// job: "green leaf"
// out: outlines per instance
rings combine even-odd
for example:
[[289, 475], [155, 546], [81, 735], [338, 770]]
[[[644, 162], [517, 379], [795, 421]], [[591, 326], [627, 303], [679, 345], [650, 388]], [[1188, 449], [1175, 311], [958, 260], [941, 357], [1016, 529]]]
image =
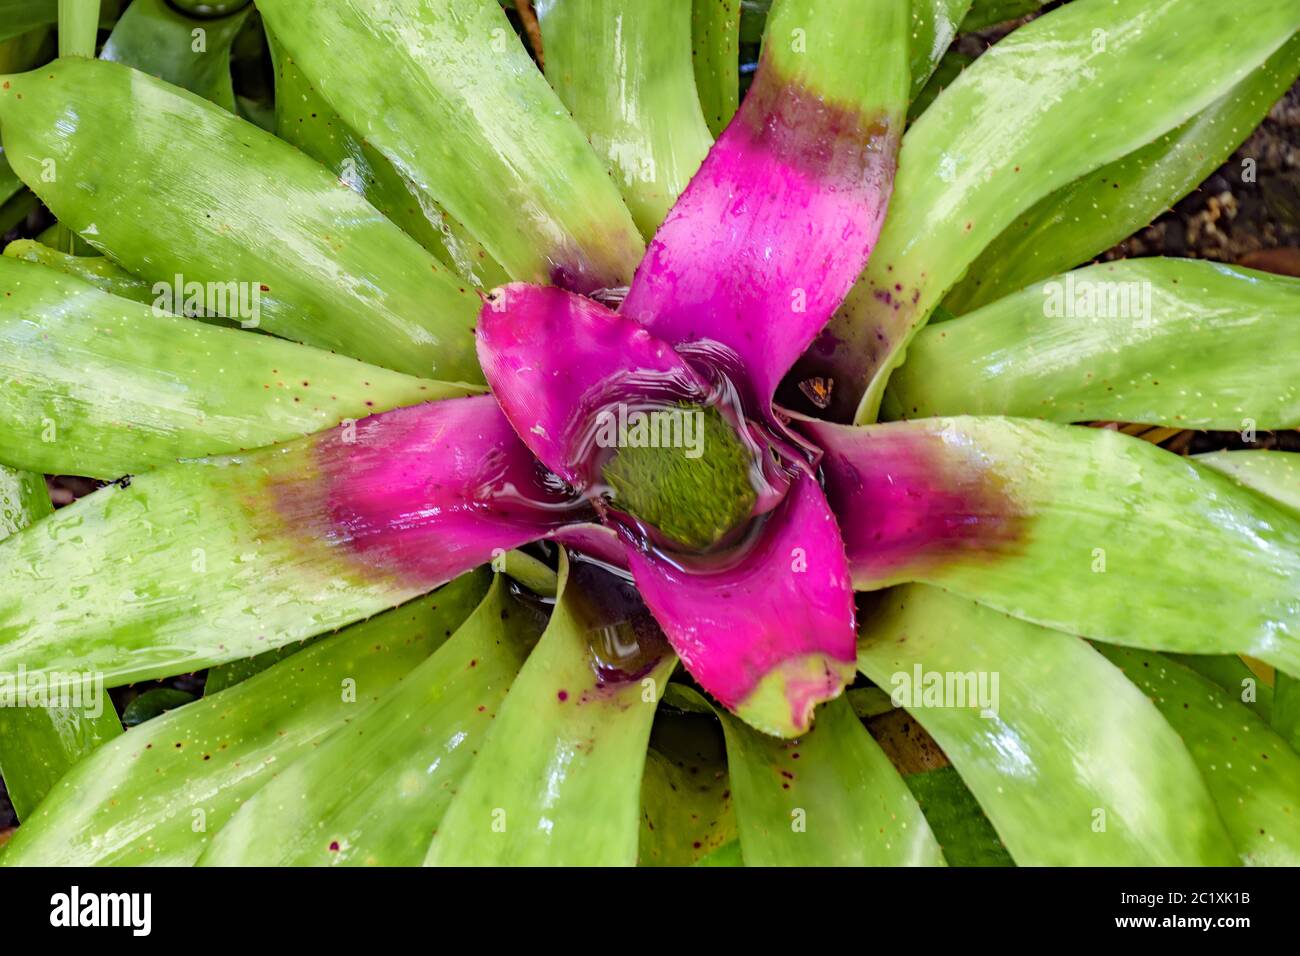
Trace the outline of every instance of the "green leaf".
[[870, 679], [891, 692], [938, 742], [993, 824], [1018, 865], [1231, 865], [1237, 857], [1194, 762], [1177, 736], [1150, 701], [1085, 641], [1013, 619], [932, 587], [910, 586], [888, 591], [862, 616], [858, 666]]
[[[472, 290], [366, 202], [298, 150], [195, 95], [116, 64], [70, 57], [31, 73], [8, 77], [0, 91], [0, 114], [7, 157], [15, 170], [65, 223], [128, 270], [156, 284], [199, 283], [206, 308], [282, 336], [333, 350], [402, 372], [480, 382], [472, 332], [480, 303]], [[58, 121], [72, 103], [80, 110], [77, 124]], [[188, 300], [193, 290], [182, 288], [174, 298]], [[53, 182], [43, 171], [57, 169]]]
[[1248, 16], [1218, 0], [1171, 0], [1154, 7], [1146, 0], [1075, 0], [1012, 33], [977, 60], [922, 115], [904, 137], [889, 215], [866, 270], [827, 332], [837, 343], [835, 377], [836, 413], [862, 421], [874, 419], [888, 373], [901, 362], [907, 342], [983, 249], [1033, 203], [1102, 165], [1120, 159], [1206, 108], [1259, 66], [1300, 27], [1300, 7], [1291, 0], [1255, 0]]
[[[762, 55], [773, 62], [777, 75], [822, 99], [862, 113], [866, 123], [880, 123], [888, 134], [878, 148], [892, 150], [896, 122], [905, 112], [908, 95], [907, 65], [911, 47], [907, 46], [909, 10], [901, 0], [779, 0], [767, 22], [767, 44]], [[814, 51], [806, 50], [809, 23], [847, 25], [850, 29], [826, 29]], [[862, 36], [873, 37], [874, 49], [870, 58], [863, 55]], [[884, 182], [875, 188], [886, 189]]]
[[51, 25], [57, 23], [59, 0], [0, 0], [0, 41], [9, 39], [29, 31], [36, 27]]
[[[922, 90], [914, 96], [909, 107], [908, 116], [909, 124], [928, 109], [940, 93], [954, 82], [965, 68], [974, 62], [974, 58], [955, 49], [950, 49], [942, 58]], [[931, 321], [938, 321], [937, 313], [932, 315]]]
[[0, 364], [7, 383], [0, 396], [0, 461], [37, 472], [114, 478], [187, 458], [241, 451], [291, 439], [390, 408], [466, 394], [466, 388], [416, 378], [301, 345], [159, 313], [148, 306], [111, 295], [64, 273], [0, 256]]
[[[103, 255], [82, 256], [62, 252], [37, 240], [21, 239], [9, 243], [3, 250], [3, 256], [41, 265], [89, 283], [106, 293], [146, 304], [152, 304], [159, 298], [153, 291], [150, 283], [131, 274]], [[6, 303], [7, 309], [13, 307], [13, 303]]]
[[515, 280], [555, 282], [580, 292], [628, 284], [645, 248], [632, 220], [598, 157], [516, 38], [500, 6], [479, 0], [372, 0], [321, 4], [315, 0], [263, 0], [257, 5], [271, 31], [344, 121], [380, 152], [420, 191], [466, 226]]
[[526, 588], [538, 595], [547, 598], [554, 598], [558, 591], [558, 574], [548, 564], [520, 550], [510, 550], [494, 559], [494, 566]]
[[192, 702], [196, 699], [193, 694], [173, 688], [155, 688], [146, 691], [130, 701], [123, 710], [122, 722], [128, 729], [160, 716], [168, 711]]
[[102, 687], [88, 693], [83, 689], [83, 703], [48, 707], [0, 707], [0, 772], [18, 819], [27, 824], [41, 801], [60, 779], [85, 756], [122, 733], [122, 725], [111, 701]]
[[295, 146], [332, 172], [439, 259], [453, 264], [458, 271], [479, 286], [489, 289], [508, 282], [506, 271], [488, 255], [485, 248], [433, 201], [415, 189], [380, 152], [360, 138], [315, 90], [288, 53], [271, 37], [270, 44], [276, 75], [275, 134]]
[[0, 541], [53, 513], [54, 509], [48, 495], [43, 476], [0, 466]]
[[846, 689], [845, 696], [858, 718], [864, 721], [888, 712], [894, 708], [887, 692], [874, 686]]
[[39, 208], [39, 201], [35, 195], [24, 189], [8, 201], [0, 205], [0, 231], [7, 232], [18, 227], [34, 212]]
[[11, 229], [16, 229], [34, 212], [40, 207], [40, 200], [26, 190], [24, 190], [6, 203], [0, 207], [0, 230], [6, 233]]
[[[56, 222], [38, 234], [36, 238], [37, 241], [54, 249], [64, 255], [74, 258], [87, 258], [94, 257], [105, 258], [99, 250], [93, 247], [79, 236], [74, 234], [73, 250], [65, 253], [62, 248], [57, 248], [59, 236], [59, 224]], [[213, 319], [230, 324], [239, 324], [227, 319]]]
[[30, 673], [73, 667], [100, 670], [111, 686], [194, 671], [314, 637], [409, 601], [496, 555], [494, 545], [520, 544], [550, 535], [573, 509], [562, 490], [543, 485], [490, 397], [478, 396], [429, 403], [237, 456], [188, 460], [103, 487], [8, 541], [0, 542], [0, 668], [24, 665]]
[[[6, 10], [6, 0], [0, 0], [0, 10], [6, 15], [0, 16], [0, 74], [28, 69], [53, 55], [53, 32], [44, 26], [15, 36], [8, 36], [6, 17], [22, 17], [22, 10]], [[0, 236], [17, 227], [37, 208], [38, 202], [14, 172], [0, 147]], [[23, 6], [22, 0], [18, 0], [18, 5]]]
[[[872, 550], [872, 535], [896, 527], [847, 482], [840, 462], [828, 454], [828, 496], [848, 540], [855, 587], [869, 589], [909, 580], [933, 584], [1019, 618], [1089, 638], [1157, 650], [1205, 654], [1247, 654], [1293, 672], [1300, 668], [1300, 605], [1295, 596], [1300, 575], [1300, 521], [1225, 476], [1144, 441], [1113, 431], [1018, 419], [952, 418], [874, 426], [866, 430], [871, 458], [892, 463], [889, 480], [926, 505], [914, 533], [891, 552]], [[908, 515], [899, 514], [897, 528], [910, 528]]]
[[745, 866], [741, 850], [740, 840], [736, 839], [726, 844], [701, 858], [695, 865], [702, 867], [740, 867]]
[[1041, 8], [1047, 0], [975, 0], [969, 12], [960, 23], [960, 32], [965, 33], [978, 31], [990, 26], [1024, 16]]
[[[1200, 455], [1195, 458], [1200, 463], [1230, 476], [1241, 485], [1256, 492], [1290, 514], [1300, 518], [1300, 453], [1261, 450], [1257, 451], [1226, 451]], [[1293, 665], [1290, 674], [1277, 670], [1273, 691], [1261, 684], [1255, 689], [1258, 699], [1254, 706], [1296, 752], [1300, 753], [1300, 680]], [[1185, 663], [1198, 667], [1191, 659], [1181, 659]], [[1235, 692], [1236, 687], [1220, 684]], [[1245, 676], [1238, 674], [1238, 683]]]
[[677, 661], [631, 586], [584, 560], [562, 563], [560, 597], [544, 634], [514, 683], [479, 754], [446, 814], [426, 858], [426, 865], [634, 865], [637, 861], [641, 783], [649, 736], [658, 698]]
[[1168, 654], [1166, 658], [1189, 668], [1223, 689], [1234, 699], [1250, 707], [1266, 722], [1272, 719], [1274, 693], [1273, 688], [1262, 682], [1255, 673], [1238, 655], [1226, 655]]
[[918, 804], [892, 764], [843, 699], [837, 699], [819, 708], [813, 729], [799, 739], [787, 740], [766, 736], [720, 710], [727, 741], [728, 762], [744, 861], [750, 866], [824, 866], [945, 865], [941, 850]]
[[118, 21], [101, 51], [101, 58], [131, 66], [195, 93], [234, 113], [235, 102], [230, 65], [231, 47], [249, 15], [248, 7], [224, 17], [191, 17], [177, 11], [165, 0], [133, 0]]
[[0, 150], [0, 206], [4, 205], [25, 189], [24, 185], [9, 165], [5, 158], [2, 150]]
[[972, 6], [972, 0], [912, 0], [910, 46], [911, 100], [915, 101], [944, 57], [957, 33], [958, 27]]
[[975, 798], [953, 767], [943, 767], [939, 769], [904, 775], [903, 780], [913, 794], [938, 842], [949, 865], [962, 867], [983, 866], [1013, 866], [1014, 862]]
[[94, 57], [97, 45], [97, 37], [100, 14], [100, 0], [58, 0], [57, 22], [58, 28], [58, 52], [60, 57], [69, 56]]
[[[607, 165], [643, 237], [650, 238], [698, 168], [713, 142], [698, 98], [692, 57], [692, 5], [688, 2], [653, 3], [646, 0], [541, 0], [536, 9], [543, 33], [547, 79]], [[737, 66], [733, 62], [731, 76], [735, 82]]]
[[[52, 34], [59, 17], [59, 0], [0, 0], [0, 44], [21, 35], [32, 36], [39, 33]], [[118, 17], [122, 4], [127, 0], [104, 0], [99, 5], [99, 29], [110, 29]]]
[[[95, 57], [98, 41], [98, 27], [100, 0], [59, 0], [58, 7], [57, 40], [57, 51], [60, 58], [71, 57]], [[56, 247], [69, 254], [76, 253], [78, 244], [74, 231], [60, 217], [55, 226]]]
[[1272, 724], [1275, 729], [1296, 753], [1300, 753], [1300, 678], [1280, 671], [1276, 675]]
[[252, 0], [169, 0], [169, 2], [184, 12], [196, 15], [207, 16], [224, 16], [248, 5]]
[[150, 472], [81, 499], [0, 547], [0, 668], [24, 664], [30, 670], [98, 669], [112, 686], [188, 672], [323, 633], [398, 604], [414, 596], [405, 584], [346, 570], [326, 541], [296, 539], [276, 508], [289, 493], [308, 503], [313, 493], [311, 445], [296, 443], [236, 460], [207, 459]]
[[737, 110], [739, 103], [739, 77], [741, 0], [692, 0], [692, 58], [697, 92], [702, 112], [709, 130], [714, 137], [719, 136]]
[[1123, 672], [1151, 700], [1182, 739], [1196, 763], [1244, 865], [1300, 866], [1300, 757], [1268, 726], [1267, 722], [1210, 681], [1168, 658], [1127, 648], [1102, 646], [1097, 649]]
[[1228, 475], [1241, 485], [1254, 491], [1295, 516], [1300, 517], [1300, 453], [1261, 450], [1257, 451], [1224, 451], [1198, 455], [1195, 460], [1201, 464]]
[[208, 671], [204, 685], [205, 696], [215, 694], [241, 683], [295, 654], [311, 644], [329, 635], [318, 635], [300, 642], [283, 645], [250, 657], [241, 658], [211, 667]]
[[1299, 35], [1281, 47], [1259, 68], [1225, 95], [1183, 125], [1117, 161], [1108, 164], [1045, 197], [1008, 226], [977, 258], [965, 277], [944, 299], [946, 309], [961, 315], [1096, 256], [1151, 222], [1205, 180], [1246, 138], [1300, 74], [1300, 39]]
[[217, 834], [200, 864], [225, 866], [346, 865], [419, 866], [435, 831], [495, 721], [502, 702], [545, 622], [541, 615], [513, 599], [503, 578], [498, 577], [477, 609], [442, 647], [407, 675], [372, 707], [338, 728], [254, 795]]
[[331, 730], [360, 715], [446, 640], [482, 597], [488, 580], [483, 573], [462, 576], [439, 591], [320, 642], [238, 686], [180, 708], [137, 727], [102, 748], [64, 777], [0, 855], [3, 865], [191, 864], [244, 802], [297, 759], [311, 752]]
[[0, 25], [0, 73], [19, 72], [48, 61], [56, 55], [57, 41], [54, 30], [44, 26], [6, 37], [9, 31], [6, 25]]
[[[933, 72], [959, 30], [959, 24], [964, 29], [968, 11], [972, 6], [972, 0], [912, 0], [910, 5], [909, 56], [911, 83], [911, 98], [915, 98]], [[739, 42], [747, 44], [757, 44], [761, 39], [773, 0], [704, 0], [704, 2], [735, 3], [739, 5]], [[978, 4], [984, 0], [974, 0]]]
[[641, 802], [642, 814], [638, 855], [639, 866], [689, 866], [736, 839], [736, 823], [722, 732], [711, 712], [707, 718], [669, 714], [662, 708], [656, 716], [642, 779]]
[[740, 34], [740, 43], [745, 44], [760, 44], [766, 28], [766, 20], [773, 4], [773, 0], [740, 0], [741, 11]]
[[[18, 819], [24, 822], [50, 789], [80, 758], [123, 731], [113, 704], [101, 684], [82, 685], [75, 693], [81, 699], [52, 707], [28, 706], [25, 701], [30, 688], [13, 674], [0, 672], [0, 689], [7, 685], [23, 697], [18, 706], [0, 706], [0, 773]], [[49, 515], [53, 510], [42, 475], [16, 471], [0, 466], [0, 540]]]
[[1154, 258], [1116, 261], [1080, 269], [1016, 293], [961, 318], [924, 329], [912, 342], [906, 363], [894, 373], [881, 411], [888, 417], [918, 418], [957, 414], [1025, 416], [1063, 422], [1114, 420], [1184, 428], [1229, 430], [1289, 428], [1300, 425], [1300, 391], [1292, 348], [1300, 306], [1300, 280], [1202, 261]]

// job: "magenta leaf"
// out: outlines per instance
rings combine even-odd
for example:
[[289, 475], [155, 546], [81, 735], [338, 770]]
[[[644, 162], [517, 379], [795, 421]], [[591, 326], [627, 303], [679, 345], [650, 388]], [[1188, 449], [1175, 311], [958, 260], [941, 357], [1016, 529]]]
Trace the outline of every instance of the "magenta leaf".
[[759, 730], [783, 736], [794, 736], [809, 729], [815, 704], [838, 696], [855, 671], [854, 604], [848, 566], [836, 521], [816, 480], [801, 472], [778, 508], [755, 528], [756, 539], [732, 561], [723, 554], [691, 559], [628, 547], [629, 563], [641, 594], [692, 677], [721, 702]]
[[840, 521], [853, 579], [862, 590], [925, 578], [926, 572], [964, 555], [994, 555], [1016, 549], [1024, 532], [1024, 518], [992, 469], [980, 467], [978, 456], [950, 446], [940, 432], [893, 426], [856, 427], [819, 422], [801, 422], [802, 428], [824, 451], [821, 465], [827, 496]]
[[495, 290], [483, 307], [477, 334], [480, 362], [494, 395], [522, 440], [544, 464], [575, 487], [584, 489], [595, 480], [596, 415], [619, 404], [647, 408], [683, 400], [703, 401], [708, 395], [708, 386], [672, 348], [640, 326], [588, 298], [555, 288], [516, 283]]
[[538, 465], [491, 396], [473, 396], [395, 410], [321, 434], [313, 452], [326, 499], [322, 506], [304, 508], [297, 485], [283, 488], [282, 513], [325, 526], [311, 530], [357, 558], [359, 565], [429, 589], [510, 549], [546, 536], [564, 525], [591, 514]]
[[886, 120], [867, 115], [854, 106], [833, 103], [781, 72], [771, 59], [765, 59], [745, 101], [652, 241], [621, 311], [670, 343], [714, 342], [736, 355], [760, 404], [770, 401], [781, 379], [826, 323], [860, 273], [880, 230], [893, 181], [898, 134]]

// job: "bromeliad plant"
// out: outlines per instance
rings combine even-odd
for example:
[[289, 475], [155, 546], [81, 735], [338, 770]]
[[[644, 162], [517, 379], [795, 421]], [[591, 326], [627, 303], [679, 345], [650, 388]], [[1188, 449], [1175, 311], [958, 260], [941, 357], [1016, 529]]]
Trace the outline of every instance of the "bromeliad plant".
[[[156, 0], [134, 0], [116, 22], [99, 60], [71, 55], [0, 80], [0, 131], [12, 170], [96, 257], [19, 240], [0, 262], [6, 388], [0, 398], [0, 461], [11, 467], [0, 566], [0, 669], [29, 678], [73, 671], [115, 686], [210, 668], [205, 697], [131, 729], [63, 707], [3, 710], [0, 766], [22, 820], [2, 863], [990, 863], [1300, 863], [1300, 523], [1300, 467], [1287, 453], [1241, 452], [1190, 460], [1122, 433], [1073, 424], [1110, 419], [1176, 428], [1265, 429], [1300, 426], [1294, 329], [1300, 282], [1210, 263], [1149, 259], [1070, 269], [1142, 226], [1221, 163], [1300, 73], [1300, 11], [1291, 0], [1073, 0], [1008, 35], [938, 95], [926, 83], [962, 22], [1006, 5], [962, 0], [780, 0], [771, 6], [753, 85], [737, 105], [741, 12], [733, 0], [540, 0], [544, 77], [491, 0], [266, 0], [201, 21]], [[955, 768], [902, 776], [859, 718], [905, 705]], [[232, 91], [230, 50], [265, 29], [276, 69], [273, 113]], [[40, 472], [121, 480], [51, 515]]]

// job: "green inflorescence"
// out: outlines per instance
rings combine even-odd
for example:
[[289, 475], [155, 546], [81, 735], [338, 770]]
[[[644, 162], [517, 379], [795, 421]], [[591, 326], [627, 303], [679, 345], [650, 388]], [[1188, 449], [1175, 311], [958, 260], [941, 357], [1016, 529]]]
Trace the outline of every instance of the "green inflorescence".
[[653, 526], [673, 541], [689, 549], [704, 550], [750, 516], [756, 496], [750, 477], [751, 454], [716, 408], [680, 407], [647, 412], [620, 429], [617, 453], [604, 468], [603, 476], [611, 487], [616, 506]]

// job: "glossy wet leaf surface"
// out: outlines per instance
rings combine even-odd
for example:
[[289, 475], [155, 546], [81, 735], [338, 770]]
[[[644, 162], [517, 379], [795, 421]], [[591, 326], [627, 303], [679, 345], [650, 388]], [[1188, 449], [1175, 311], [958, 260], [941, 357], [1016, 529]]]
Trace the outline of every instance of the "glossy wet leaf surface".
[[[1268, 58], [1300, 25], [1300, 11], [1288, 0], [1262, 1], [1247, 21], [1216, 0], [1176, 0], [1153, 7], [1145, 0], [1075, 0], [1013, 32], [961, 74], [910, 129], [904, 139], [889, 217], [866, 271], [827, 332], [838, 340], [834, 366], [837, 412], [851, 418], [860, 395], [857, 421], [873, 420], [888, 373], [901, 362], [907, 341], [984, 247], [1035, 201], [1095, 169], [1125, 156], [1209, 106]], [[1152, 62], [1162, 62], [1162, 82], [1147, 82]], [[1230, 32], [1234, 39], [1230, 46], [1217, 40]], [[1178, 56], [1167, 55], [1175, 38]]]
[[441, 645], [476, 605], [487, 583], [483, 575], [466, 575], [443, 590], [325, 640], [237, 686], [142, 724], [102, 748], [64, 777], [0, 855], [3, 865], [193, 864], [214, 835], [247, 799], [297, 758], [311, 752], [327, 732], [362, 713]]
[[102, 47], [101, 58], [134, 67], [198, 94], [231, 112], [235, 112], [235, 100], [230, 67], [231, 46], [248, 17], [248, 8], [220, 17], [193, 18], [175, 9], [164, 0], [132, 0]]
[[488, 737], [440, 825], [425, 865], [635, 865], [638, 853], [642, 770], [656, 705], [676, 661], [629, 585], [584, 561], [571, 562], [545, 633], [513, 684]]
[[[692, 65], [692, 9], [689, 0], [667, 4], [644, 0], [544, 0], [536, 6], [545, 42], [547, 79], [586, 133], [597, 153], [604, 157], [643, 236], [650, 239], [693, 175], [713, 142], [696, 91], [696, 66]], [[725, 17], [729, 0], [712, 0], [719, 17]], [[720, 101], [714, 109], [715, 116], [725, 107]], [[725, 27], [720, 21], [715, 28], [725, 35]]]
[[392, 688], [375, 705], [329, 735], [251, 798], [219, 833], [201, 861], [205, 865], [374, 865], [419, 866], [444, 814], [481, 747], [515, 677], [545, 623], [543, 615], [513, 598], [507, 581], [498, 577], [478, 608], [439, 649]]
[[907, 580], [931, 583], [1017, 617], [1095, 639], [1165, 651], [1249, 654], [1285, 669], [1300, 666], [1300, 612], [1294, 584], [1300, 576], [1300, 520], [1226, 476], [1136, 438], [1112, 431], [1009, 418], [960, 417], [854, 428], [818, 425], [809, 431], [828, 453], [822, 462], [829, 497], [845, 536], [855, 587], [864, 591]]
[[[368, 0], [347, 0], [326, 4], [308, 0], [264, 0], [258, 6], [269, 27], [322, 96], [364, 140], [384, 154], [424, 195], [440, 204], [475, 236], [514, 279], [556, 283], [582, 291], [626, 285], [642, 252], [642, 242], [614, 186], [580, 130], [533, 64], [497, 4], [433, 0], [393, 0], [377, 7]], [[440, 131], [434, 143], [427, 136], [431, 128]]]
[[49, 473], [116, 478], [187, 458], [241, 451], [281, 442], [394, 407], [467, 394], [468, 389], [404, 375], [306, 346], [155, 312], [150, 306], [121, 299], [58, 271], [0, 256], [0, 286], [7, 305], [0, 317], [0, 366], [7, 384], [0, 396], [0, 461]]
[[[951, 37], [1044, 6], [1017, 0], [539, 0], [540, 38], [526, 3], [489, 0], [264, 0], [211, 10], [195, 0], [134, 0], [105, 51], [141, 71], [89, 59], [123, 6], [116, 0], [0, 0], [0, 73], [14, 74], [53, 55], [57, 5], [61, 61], [0, 81], [0, 233], [40, 216], [33, 186], [60, 220], [0, 260], [0, 459], [34, 471], [0, 474], [0, 532], [49, 509], [39, 471], [121, 479], [0, 543], [0, 669], [94, 668], [116, 685], [211, 667], [204, 699], [146, 683], [129, 691], [124, 736], [110, 706], [92, 722], [28, 708], [0, 708], [0, 763], [24, 822], [0, 863], [279, 863], [329, 865], [448, 863], [759, 865], [790, 863], [1203, 864], [1298, 862], [1294, 799], [1300, 788], [1300, 471], [1288, 453], [1229, 452], [1188, 460], [1111, 431], [1062, 424], [1099, 418], [1240, 433], [1297, 424], [1290, 344], [1296, 282], [1205, 263], [1129, 262], [1070, 275], [1138, 289], [1140, 315], [1051, 315], [1034, 283], [1097, 253], [1183, 195], [1244, 137], [1299, 68], [1292, 0], [1072, 0], [1010, 35], [965, 71]], [[785, 509], [764, 515], [777, 572], [735, 591], [686, 572], [663, 587], [590, 525], [594, 512], [531, 458], [541, 432], [517, 421], [505, 392], [400, 408], [482, 380], [475, 347], [492, 318], [479, 296], [510, 277], [589, 294], [667, 341], [747, 366], [734, 383], [766, 402], [871, 253], [866, 273], [833, 329], [781, 388], [781, 403], [869, 421], [903, 349], [885, 412], [908, 421], [855, 429], [791, 420], [825, 455]], [[838, 653], [772, 669], [742, 694], [702, 676], [700, 652], [824, 637], [840, 623]], [[732, 709], [718, 714], [671, 677], [676, 660], [625, 574], [628, 563], [693, 675]], [[813, 575], [838, 587], [838, 616], [814, 622], [818, 584], [779, 591], [817, 529]], [[258, 316], [241, 331], [239, 299], [208, 309], [222, 283], [259, 290]], [[861, 594], [859, 665], [875, 682], [845, 691], [854, 663], [850, 573]], [[199, 279], [202, 314], [153, 294], [170, 280]], [[554, 541], [592, 549], [612, 566], [577, 557], [553, 572]], [[910, 99], [912, 124], [895, 185], [895, 154]], [[548, 330], [546, 346], [582, 339], [568, 327]], [[545, 374], [526, 348], [514, 373]], [[921, 687], [894, 709], [900, 676]], [[969, 678], [975, 701], [944, 697]], [[467, 567], [484, 568], [420, 599]]]
[[292, 58], [273, 38], [269, 39], [276, 74], [275, 133], [338, 175], [341, 181], [364, 196], [376, 208], [438, 258], [481, 287], [491, 288], [509, 280], [505, 271], [467, 231], [432, 200], [415, 188], [384, 155], [363, 140], [323, 99]]
[[[329, 172], [282, 141], [193, 94], [115, 63], [68, 58], [5, 81], [9, 88], [0, 90], [0, 113], [7, 159], [66, 225], [135, 274], [171, 290], [172, 301], [195, 299], [206, 309], [278, 335], [337, 351], [401, 371], [457, 381], [477, 379], [472, 333], [479, 301], [462, 281]], [[72, 122], [57, 122], [69, 101], [86, 104]], [[51, 180], [45, 172], [49, 158], [63, 171]]]
[[813, 729], [798, 739], [783, 740], [760, 734], [725, 713], [721, 715], [727, 737], [728, 759], [743, 857], [748, 866], [887, 866], [944, 865], [938, 842], [908, 787], [842, 697], [820, 707]]
[[939, 743], [985, 811], [1014, 860], [1021, 865], [1229, 865], [1237, 858], [1195, 762], [1154, 705], [1113, 666], [1082, 640], [1018, 621], [936, 589], [911, 585], [886, 592], [862, 619], [858, 666], [876, 683], [891, 690]]
[[661, 709], [656, 717], [642, 779], [641, 804], [642, 818], [638, 854], [638, 866], [685, 866], [697, 863], [736, 838], [736, 821], [723, 737], [719, 726], [710, 713], [702, 716], [670, 714]]
[[1300, 73], [1300, 36], [1289, 41], [1243, 81], [1189, 121], [1121, 159], [1108, 164], [1043, 198], [1017, 219], [982, 252], [963, 280], [944, 298], [944, 306], [954, 314], [964, 314], [1102, 253], [1149, 223], [1206, 179], [1260, 122]]
[[955, 768], [945, 767], [933, 770], [905, 775], [903, 779], [916, 799], [950, 866], [1010, 866], [1014, 864], [996, 831]]
[[0, 666], [24, 665], [31, 671], [94, 666], [113, 684], [168, 676], [247, 657], [342, 627], [419, 596], [514, 547], [548, 536], [570, 516], [579, 516], [565, 490], [543, 483], [533, 461], [490, 397], [474, 396], [412, 406], [246, 454], [187, 461], [105, 486], [0, 545], [0, 578], [11, 582], [0, 590]]
[[1195, 456], [1197, 462], [1228, 475], [1243, 486], [1252, 490], [1294, 515], [1300, 518], [1300, 453], [1277, 451], [1224, 451]]
[[1300, 865], [1300, 757], [1270, 728], [1267, 722], [1213, 683], [1180, 664], [1158, 655], [1121, 647], [1102, 647], [1098, 649], [1149, 697], [1186, 744], [1216, 804], [1244, 865]]
[[911, 99], [915, 100], [938, 66], [943, 56], [956, 36], [958, 28], [972, 6], [972, 0], [914, 0], [911, 5], [910, 60], [911, 88]]
[[720, 134], [737, 110], [739, 103], [739, 85], [736, 67], [740, 57], [741, 0], [692, 0], [692, 56], [696, 86], [702, 111], [709, 130], [715, 137]]
[[[34, 263], [82, 280], [107, 293], [151, 305], [159, 298], [154, 292], [150, 283], [133, 275], [107, 257], [100, 255], [78, 255], [66, 253], [46, 245], [38, 240], [15, 240], [4, 247], [4, 256]], [[205, 321], [232, 326], [237, 324], [229, 320], [204, 316]]]
[[[75, 689], [71, 686], [50, 688], [61, 700], [32, 701], [26, 682], [17, 681], [14, 672], [0, 673], [0, 771], [8, 796], [20, 821], [25, 821], [54, 784], [85, 755], [123, 732], [115, 707], [103, 686], [89, 683]], [[0, 467], [0, 539], [48, 516], [53, 510], [42, 475]], [[51, 703], [57, 706], [34, 706], [41, 703]]]
[[962, 317], [925, 328], [910, 345], [908, 361], [892, 377], [882, 410], [887, 417], [912, 419], [955, 414], [993, 414], [1041, 418], [1062, 422], [1112, 420], [1184, 428], [1233, 430], [1289, 428], [1300, 424], [1300, 384], [1296, 382], [1294, 354], [1288, 345], [1295, 337], [1295, 316], [1300, 313], [1300, 280], [1195, 260], [1156, 258], [1100, 264], [1054, 277]]
[[1234, 655], [1167, 654], [1162, 657], [1189, 668], [1227, 693], [1229, 697], [1251, 708], [1266, 722], [1272, 720], [1274, 688], [1260, 679], [1241, 657]]

